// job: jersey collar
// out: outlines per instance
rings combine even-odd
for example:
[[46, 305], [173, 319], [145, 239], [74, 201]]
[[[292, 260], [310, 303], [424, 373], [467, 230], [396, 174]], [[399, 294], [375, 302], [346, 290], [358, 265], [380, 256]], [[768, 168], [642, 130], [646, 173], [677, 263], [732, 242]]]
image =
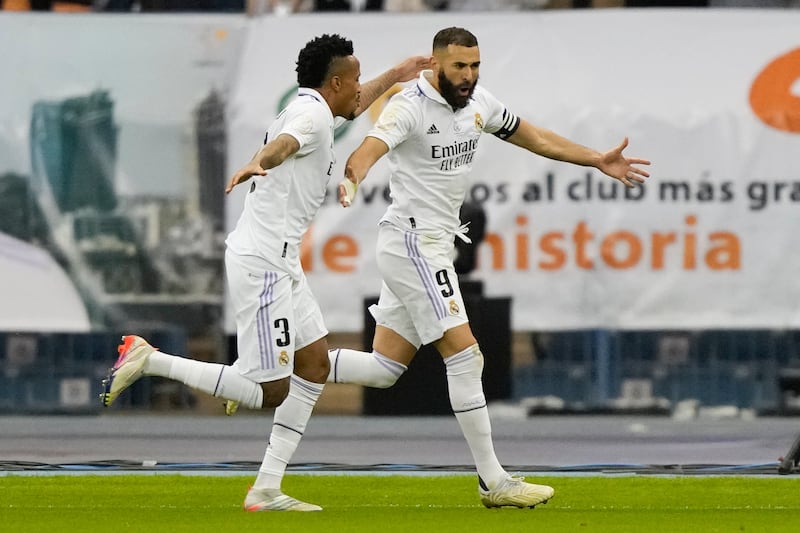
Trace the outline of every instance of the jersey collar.
[[421, 92], [427, 97], [441, 104], [449, 106], [447, 102], [439, 92], [434, 88], [429, 79], [433, 77], [433, 70], [424, 70], [419, 74], [418, 86]]
[[298, 97], [307, 96], [312, 98], [323, 104], [328, 111], [332, 119], [333, 117], [332, 112], [326, 100], [322, 96], [319, 92], [314, 89], [305, 87], [300, 87], [298, 90]]

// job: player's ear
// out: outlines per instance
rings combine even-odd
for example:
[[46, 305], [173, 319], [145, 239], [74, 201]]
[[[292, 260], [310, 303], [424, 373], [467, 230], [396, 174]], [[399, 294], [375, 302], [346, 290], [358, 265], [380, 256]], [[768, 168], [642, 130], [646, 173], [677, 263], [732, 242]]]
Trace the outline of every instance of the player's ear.
[[439, 67], [440, 69], [440, 64], [439, 59], [436, 54], [434, 54], [430, 56], [429, 63], [429, 67], [427, 67], [435, 73], [438, 73]]
[[341, 80], [340, 76], [336, 75], [330, 77], [329, 83], [330, 87], [336, 92], [338, 92], [341, 88], [342, 83]]

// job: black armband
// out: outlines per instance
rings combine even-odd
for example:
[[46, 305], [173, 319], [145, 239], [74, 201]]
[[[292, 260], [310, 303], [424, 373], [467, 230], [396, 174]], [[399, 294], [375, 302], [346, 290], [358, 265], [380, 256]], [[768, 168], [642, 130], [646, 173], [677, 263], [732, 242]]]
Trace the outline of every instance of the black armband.
[[520, 124], [520, 118], [510, 112], [506, 109], [504, 109], [502, 117], [503, 121], [503, 126], [497, 131], [492, 134], [497, 137], [504, 140], [511, 136], [518, 128]]

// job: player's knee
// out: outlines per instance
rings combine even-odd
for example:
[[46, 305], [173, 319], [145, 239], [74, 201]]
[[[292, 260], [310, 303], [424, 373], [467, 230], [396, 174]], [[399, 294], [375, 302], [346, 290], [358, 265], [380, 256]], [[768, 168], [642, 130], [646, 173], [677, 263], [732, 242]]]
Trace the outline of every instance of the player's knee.
[[377, 351], [372, 351], [374, 374], [370, 384], [371, 387], [385, 389], [394, 385], [400, 377], [408, 368], [407, 366], [394, 359], [388, 357]]
[[261, 386], [263, 393], [262, 408], [275, 408], [282, 404], [288, 395], [290, 382], [288, 377], [277, 381], [262, 383]]
[[307, 372], [305, 376], [299, 376], [314, 383], [325, 383], [330, 372], [330, 363], [328, 359], [326, 359], [313, 366], [312, 369]]
[[477, 373], [480, 375], [482, 375], [484, 368], [484, 355], [477, 344], [472, 347], [473, 351], [473, 364]]
[[321, 358], [315, 359], [311, 361], [305, 361], [301, 364], [295, 364], [294, 373], [305, 380], [315, 383], [325, 383], [329, 375], [331, 366], [326, 353], [326, 356]]
[[378, 376], [373, 386], [374, 388], [378, 388], [383, 389], [389, 388], [395, 384], [404, 371], [397, 371], [391, 372], [387, 370]]
[[484, 367], [484, 357], [477, 343], [459, 353], [444, 359], [446, 367], [446, 373], [449, 375], [465, 375], [481, 378]]

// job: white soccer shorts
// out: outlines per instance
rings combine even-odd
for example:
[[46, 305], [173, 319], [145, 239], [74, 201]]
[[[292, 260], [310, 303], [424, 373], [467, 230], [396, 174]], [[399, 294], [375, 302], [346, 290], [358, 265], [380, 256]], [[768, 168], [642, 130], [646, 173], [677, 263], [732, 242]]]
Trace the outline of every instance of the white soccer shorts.
[[230, 300], [236, 321], [238, 357], [232, 366], [242, 375], [260, 383], [278, 380], [292, 374], [295, 352], [328, 335], [320, 309], [303, 274], [299, 280], [293, 280], [288, 273], [270, 269], [268, 262], [253, 256], [241, 256], [226, 250], [225, 258]]
[[377, 264], [383, 280], [378, 304], [369, 308], [377, 324], [391, 329], [417, 347], [440, 339], [446, 331], [469, 321], [453, 264], [453, 236], [438, 238], [406, 231], [384, 222], [380, 227], [377, 240]]

